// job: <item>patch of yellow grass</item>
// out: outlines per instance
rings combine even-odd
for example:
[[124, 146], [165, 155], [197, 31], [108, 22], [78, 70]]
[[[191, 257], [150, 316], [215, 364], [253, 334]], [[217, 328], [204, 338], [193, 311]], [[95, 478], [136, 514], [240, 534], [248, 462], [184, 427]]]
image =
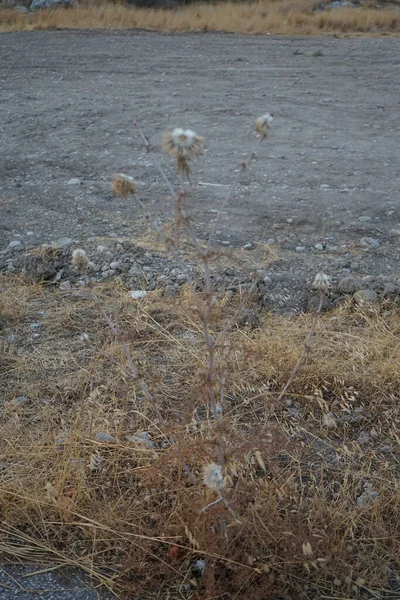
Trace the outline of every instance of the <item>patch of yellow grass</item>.
[[[111, 589], [126, 589], [133, 595], [157, 593], [162, 580], [166, 596], [175, 589], [179, 598], [190, 598], [196, 589], [200, 599], [228, 594], [239, 600], [253, 598], [301, 597], [306, 585], [310, 597], [357, 597], [360, 587], [377, 592], [388, 585], [387, 570], [395, 565], [399, 522], [395, 454], [399, 431], [400, 313], [398, 305], [358, 308], [348, 305], [320, 317], [310, 355], [281, 404], [275, 401], [302, 351], [313, 315], [286, 318], [260, 313], [261, 327], [253, 331], [235, 326], [228, 331], [217, 359], [217, 374], [228, 374], [223, 399], [225, 417], [221, 425], [227, 449], [225, 493], [238, 519], [233, 521], [221, 503], [201, 512], [216, 497], [201, 484], [204, 463], [214, 462], [214, 424], [210, 416], [205, 381], [207, 360], [199, 318], [190, 295], [184, 288], [180, 298], [167, 300], [154, 291], [137, 303], [119, 284], [109, 283], [96, 291], [107, 314], [117, 314], [132, 355], [165, 420], [163, 424], [129, 375], [116, 362], [126, 364], [121, 346], [88, 300], [80, 294], [44, 290], [40, 298], [36, 288], [17, 280], [1, 282], [8, 289], [0, 295], [0, 310], [6, 317], [6, 324], [18, 332], [18, 342], [7, 345], [8, 330], [3, 330], [3, 409], [0, 422], [0, 504], [2, 512], [0, 551], [23, 560], [79, 565]], [[237, 308], [235, 299], [215, 304], [211, 328], [216, 333]], [[167, 440], [172, 434], [182, 457], [199, 481], [191, 484]], [[34, 338], [28, 324], [42, 310], [40, 334]], [[127, 437], [145, 431], [151, 436], [151, 445]], [[206, 564], [203, 577], [191, 567], [200, 559]], [[8, 308], [17, 299], [23, 299], [15, 316]], [[113, 442], [95, 438], [100, 431], [112, 435]], [[15, 396], [28, 395], [30, 402], [17, 404]], [[356, 503], [364, 492], [368, 497], [364, 508]], [[363, 433], [371, 436], [364, 446], [359, 440]], [[369, 490], [374, 490], [375, 500], [368, 501]]]
[[400, 13], [390, 8], [378, 10], [374, 8], [364, 7], [353, 9], [343, 9], [314, 13], [313, 8], [318, 4], [318, 0], [283, 0], [279, 2], [272, 0], [263, 0], [258, 2], [225, 2], [214, 5], [208, 4], [196, 4], [175, 10], [166, 10], [142, 9], [106, 3], [94, 6], [84, 6], [77, 8], [40, 11], [30, 15], [25, 15], [9, 9], [0, 10], [0, 31], [36, 30], [62, 28], [75, 29], [141, 29], [172, 32], [213, 31], [254, 34], [314, 35], [329, 34], [398, 34], [400, 30]]

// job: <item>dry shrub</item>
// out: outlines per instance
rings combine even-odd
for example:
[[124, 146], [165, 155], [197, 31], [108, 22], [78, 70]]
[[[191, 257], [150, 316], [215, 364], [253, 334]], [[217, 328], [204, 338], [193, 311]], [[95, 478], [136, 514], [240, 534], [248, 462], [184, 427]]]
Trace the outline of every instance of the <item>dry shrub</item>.
[[[163, 416], [163, 423], [133, 380], [117, 365], [125, 360], [120, 345], [85, 297], [42, 289], [40, 305], [45, 312], [40, 335], [32, 340], [27, 315], [34, 316], [39, 307], [36, 289], [16, 279], [2, 283], [8, 289], [0, 295], [1, 311], [15, 298], [24, 298], [23, 309], [15, 313], [12, 324], [20, 339], [7, 347], [8, 330], [2, 333], [5, 364], [2, 375], [4, 386], [0, 441], [2, 537], [1, 549], [9, 556], [47, 563], [79, 565], [112, 589], [137, 594], [177, 593], [180, 597], [292, 598], [331, 597], [346, 598], [394, 585], [387, 573], [395, 573], [399, 516], [395, 474], [399, 418], [399, 306], [387, 304], [376, 308], [345, 306], [319, 319], [312, 352], [281, 404], [275, 401], [299, 356], [313, 315], [288, 318], [261, 314], [261, 327], [253, 331], [235, 326], [228, 331], [217, 359], [216, 374], [230, 373], [221, 400], [225, 416], [217, 425], [225, 440], [226, 456], [224, 493], [236, 518], [232, 517], [222, 502], [212, 505], [218, 496], [202, 484], [203, 465], [215, 461], [216, 426], [210, 414], [206, 385], [206, 355], [198, 314], [185, 290], [179, 300], [161, 300], [157, 291], [137, 303], [118, 285], [108, 284], [95, 290], [108, 315], [117, 310], [130, 351]], [[215, 335], [221, 326], [219, 315], [234, 316], [237, 301], [220, 298], [209, 323]], [[189, 466], [198, 482], [194, 485], [182, 470], [183, 461]], [[16, 396], [29, 396], [29, 402], [17, 403]], [[176, 440], [178, 456], [171, 446], [170, 439]]]
[[77, 8], [48, 10], [26, 15], [10, 9], [0, 9], [0, 31], [39, 30], [59, 28], [86, 29], [142, 29], [162, 31], [179, 32], [199, 30], [204, 31], [223, 31], [237, 33], [260, 34], [270, 33], [289, 35], [317, 35], [334, 33], [369, 34], [398, 34], [400, 30], [400, 12], [394, 8], [379, 9], [367, 7], [352, 9], [346, 8], [318, 13], [313, 12], [314, 7], [319, 4], [319, 0], [283, 0], [279, 2], [272, 0], [263, 0], [258, 2], [226, 2], [215, 4], [196, 4], [181, 7], [177, 10], [162, 10], [131, 7], [107, 2]]

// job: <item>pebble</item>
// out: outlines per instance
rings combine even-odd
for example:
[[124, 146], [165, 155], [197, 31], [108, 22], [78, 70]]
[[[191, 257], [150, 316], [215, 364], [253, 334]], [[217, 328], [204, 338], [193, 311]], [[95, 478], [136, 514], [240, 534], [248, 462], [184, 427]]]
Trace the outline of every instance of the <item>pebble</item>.
[[96, 250], [99, 254], [103, 253], [108, 249], [105, 246], [99, 245]]
[[221, 242], [221, 245], [226, 246], [230, 246], [230, 242], [231, 241], [225, 240]]
[[14, 248], [18, 248], [22, 246], [22, 242], [19, 240], [14, 240], [9, 243], [9, 248], [14, 249]]
[[11, 404], [15, 406], [20, 406], [28, 404], [31, 401], [29, 397], [27, 396], [18, 396], [11, 401]]
[[110, 443], [114, 443], [116, 440], [116, 438], [109, 433], [107, 432], [98, 432], [96, 435], [96, 440], [101, 442]]
[[147, 291], [143, 290], [135, 290], [130, 292], [130, 296], [134, 299], [137, 300], [144, 298], [148, 293]]
[[339, 292], [344, 293], [354, 293], [362, 288], [362, 280], [360, 277], [348, 276], [340, 280], [338, 287]]
[[378, 239], [370, 237], [365, 237], [361, 238], [361, 243], [364, 247], [375, 248], [375, 249], [380, 247], [380, 242]]
[[295, 249], [296, 252], [299, 253], [304, 253], [306, 251], [306, 247], [302, 246], [297, 246]]
[[118, 261], [114, 261], [110, 263], [110, 269], [114, 270], [115, 271], [120, 270], [121, 266], [121, 263]]
[[144, 444], [147, 448], [153, 448], [155, 447], [155, 443], [151, 441], [149, 433], [146, 430], [145, 432], [137, 433], [139, 434], [129, 435], [129, 434], [125, 436], [126, 441], [134, 443]]
[[254, 248], [254, 244], [250, 242], [248, 243], [246, 243], [243, 247], [243, 249], [248, 250], [252, 250]]
[[62, 291], [66, 291], [71, 290], [72, 286], [71, 287], [71, 282], [68, 280], [64, 281], [60, 284], [60, 290]]
[[323, 244], [319, 243], [318, 242], [315, 246], [316, 249], [320, 251], [323, 251], [324, 249], [324, 248]]
[[265, 276], [263, 279], [264, 284], [269, 285], [272, 283], [272, 279], [268, 276]]
[[71, 178], [67, 183], [67, 185], [79, 185], [81, 184], [81, 180], [78, 178]]
[[71, 247], [74, 243], [74, 242], [71, 238], [66, 237], [59, 239], [57, 242], [57, 246], [58, 246], [62, 248], [67, 248]]
[[372, 303], [377, 301], [378, 300], [378, 296], [376, 292], [372, 290], [364, 289], [362, 289], [354, 293], [353, 298], [356, 302], [357, 304]]
[[367, 222], [372, 221], [372, 218], [368, 216], [361, 216], [357, 219], [362, 222]]

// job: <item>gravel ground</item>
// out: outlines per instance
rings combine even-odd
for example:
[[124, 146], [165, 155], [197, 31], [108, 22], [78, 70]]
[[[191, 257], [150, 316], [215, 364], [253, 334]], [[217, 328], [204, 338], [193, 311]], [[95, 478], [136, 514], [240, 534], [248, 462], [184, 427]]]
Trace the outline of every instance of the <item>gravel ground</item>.
[[[110, 183], [114, 171], [128, 172], [139, 179], [143, 199], [160, 222], [168, 222], [173, 212], [162, 180], [130, 120], [134, 113], [155, 144], [166, 127], [189, 126], [207, 138], [207, 153], [193, 165], [194, 191], [189, 202], [201, 238], [205, 236], [232, 178], [232, 168], [253, 145], [252, 118], [268, 110], [276, 115], [269, 141], [259, 149], [251, 172], [244, 174], [234, 197], [224, 211], [215, 241], [223, 247], [248, 248], [247, 258], [270, 279], [270, 305], [288, 306], [289, 310], [304, 308], [306, 281], [321, 269], [338, 280], [349, 275], [394, 277], [398, 270], [400, 225], [398, 144], [400, 128], [399, 72], [400, 40], [396, 38], [344, 39], [234, 36], [227, 34], [171, 34], [100, 31], [49, 31], [1, 34], [0, 39], [0, 63], [2, 118], [0, 230], [0, 267], [13, 272], [16, 254], [27, 247], [67, 238], [89, 250], [102, 280], [119, 272], [109, 266], [122, 258], [118, 239], [140, 240], [147, 230], [138, 208], [112, 195]], [[154, 277], [175, 284], [156, 256], [148, 269]], [[107, 258], [98, 259], [97, 245], [106, 246]], [[160, 157], [169, 175], [174, 176], [168, 157]], [[275, 262], [267, 265], [265, 247], [273, 251]], [[139, 284], [133, 275], [124, 282], [133, 289]]]
[[115, 599], [115, 595], [101, 590], [95, 587], [87, 576], [75, 569], [69, 568], [50, 570], [44, 573], [34, 574], [44, 568], [39, 566], [21, 565], [0, 565], [0, 600], [30, 600], [34, 599], [43, 600], [108, 600]]

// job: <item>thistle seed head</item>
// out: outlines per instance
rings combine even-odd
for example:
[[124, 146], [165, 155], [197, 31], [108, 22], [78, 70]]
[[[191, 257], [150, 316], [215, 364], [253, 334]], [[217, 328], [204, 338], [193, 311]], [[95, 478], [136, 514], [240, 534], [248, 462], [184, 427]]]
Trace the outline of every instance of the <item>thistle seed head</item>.
[[204, 147], [204, 138], [197, 135], [193, 130], [177, 128], [170, 132], [163, 133], [163, 149], [173, 157], [188, 157], [201, 155]]
[[89, 265], [89, 260], [86, 254], [86, 252], [82, 249], [77, 249], [73, 251], [72, 256], [72, 265], [81, 271], [86, 270]]
[[135, 194], [138, 188], [137, 184], [134, 178], [124, 174], [120, 173], [114, 175], [112, 188], [114, 193], [119, 196], [126, 200], [129, 194]]
[[315, 277], [313, 283], [313, 288], [321, 292], [326, 293], [328, 290], [330, 286], [330, 279], [327, 275], [322, 272], [319, 272]]
[[270, 113], [266, 113], [266, 114], [258, 118], [254, 122], [254, 127], [256, 132], [260, 134], [262, 140], [268, 138], [268, 133], [271, 128], [273, 117]]
[[211, 463], [206, 465], [204, 469], [203, 480], [205, 485], [210, 489], [215, 491], [219, 491], [223, 489], [224, 485], [224, 478], [220, 466], [215, 463]]

